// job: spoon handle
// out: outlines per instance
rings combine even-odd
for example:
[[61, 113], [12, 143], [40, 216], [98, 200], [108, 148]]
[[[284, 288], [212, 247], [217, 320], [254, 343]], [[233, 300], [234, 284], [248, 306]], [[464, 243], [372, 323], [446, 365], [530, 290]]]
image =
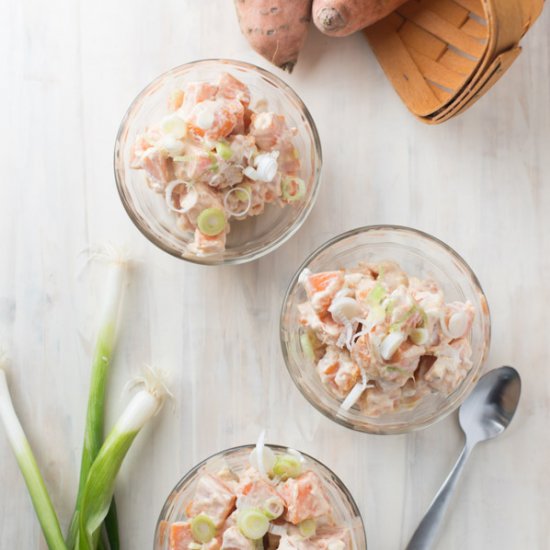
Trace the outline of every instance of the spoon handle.
[[429, 550], [433, 548], [442, 524], [446, 512], [458, 481], [473, 447], [466, 444], [461, 453], [455, 465], [435, 497], [426, 513], [413, 535], [405, 550]]

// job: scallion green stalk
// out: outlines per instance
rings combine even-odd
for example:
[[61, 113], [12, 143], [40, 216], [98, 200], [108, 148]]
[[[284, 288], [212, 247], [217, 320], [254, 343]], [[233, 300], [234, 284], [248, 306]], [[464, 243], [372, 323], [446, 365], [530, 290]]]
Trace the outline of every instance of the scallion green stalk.
[[165, 385], [162, 374], [157, 371], [150, 369], [146, 377], [138, 381], [144, 386], [132, 399], [106, 439], [90, 469], [82, 496], [79, 517], [79, 528], [76, 546], [77, 550], [96, 550], [99, 538], [101, 526], [108, 512], [114, 490], [116, 477], [124, 459], [133, 441], [142, 428], [161, 408], [165, 398], [169, 393]]
[[[98, 454], [104, 440], [104, 419], [106, 386], [110, 366], [116, 342], [117, 330], [129, 261], [125, 255], [113, 247], [106, 247], [92, 256], [108, 262], [109, 268], [109, 273], [104, 294], [105, 300], [100, 320], [92, 364], [84, 440], [82, 452], [79, 486], [75, 508], [67, 539], [67, 545], [72, 549], [75, 543], [78, 530], [82, 494], [91, 466]], [[119, 548], [118, 530], [115, 505], [113, 500], [112, 510], [109, 514], [107, 533], [111, 548], [115, 550]]]
[[50, 550], [67, 550], [57, 516], [31, 448], [13, 406], [5, 374], [5, 361], [0, 358], [0, 416], [6, 430], [7, 436], [24, 478], [46, 541]]

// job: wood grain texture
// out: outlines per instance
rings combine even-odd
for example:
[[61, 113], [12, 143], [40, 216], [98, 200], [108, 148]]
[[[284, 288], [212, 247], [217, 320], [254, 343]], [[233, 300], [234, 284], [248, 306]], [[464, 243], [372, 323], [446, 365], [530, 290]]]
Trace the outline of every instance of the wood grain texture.
[[[206, 268], [177, 261], [148, 244], [128, 220], [116, 193], [112, 171], [112, 147], [119, 122], [130, 101], [147, 82], [166, 69], [193, 59], [224, 56], [270, 66], [246, 46], [230, 2], [120, 0], [116, 2], [5, 0], [0, 25], [0, 101], [2, 105], [0, 212], [0, 341], [14, 358], [9, 380], [15, 402], [65, 526], [68, 520], [76, 485], [94, 322], [94, 304], [102, 289], [98, 270], [79, 277], [79, 252], [93, 242], [126, 242], [142, 259], [128, 285], [127, 308], [110, 389], [108, 418], [111, 423], [124, 404], [123, 385], [145, 362], [174, 369], [175, 407], [166, 409], [140, 436], [123, 467], [117, 492], [124, 549], [150, 550], [157, 516], [168, 490], [195, 462], [222, 448], [254, 441], [262, 427], [269, 428], [269, 439], [309, 451], [335, 470], [351, 488], [364, 515], [370, 550], [397, 550], [404, 545], [461, 448], [461, 438], [454, 415], [420, 433], [396, 437], [365, 436], [337, 426], [312, 409], [293, 386], [283, 364], [278, 341], [278, 314], [284, 290], [296, 267], [312, 249], [337, 233], [363, 224], [390, 223], [410, 225], [431, 232], [457, 249], [475, 269], [488, 295], [493, 321], [493, 344], [488, 363], [491, 368], [507, 363], [519, 368], [525, 384], [517, 418], [505, 436], [477, 449], [467, 470], [440, 545], [445, 550], [525, 549], [547, 550], [550, 539], [550, 438], [550, 384], [548, 322], [550, 266], [550, 112], [548, 105], [550, 94], [550, 13], [544, 13], [523, 42], [524, 52], [494, 89], [465, 114], [438, 127], [424, 126], [408, 113], [386, 79], [361, 34], [336, 41], [312, 31], [293, 75], [280, 74], [302, 96], [317, 122], [324, 148], [323, 186], [316, 207], [300, 232], [279, 250], [255, 263], [236, 267]], [[0, 549], [36, 549], [45, 547], [17, 466], [0, 428]]]

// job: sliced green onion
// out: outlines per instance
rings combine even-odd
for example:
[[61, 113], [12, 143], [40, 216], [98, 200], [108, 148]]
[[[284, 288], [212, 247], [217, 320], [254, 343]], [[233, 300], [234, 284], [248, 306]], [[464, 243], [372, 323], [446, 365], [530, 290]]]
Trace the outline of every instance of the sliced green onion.
[[170, 394], [166, 388], [164, 377], [161, 372], [149, 369], [144, 377], [136, 381], [143, 386], [134, 396], [117, 422], [107, 437], [90, 469], [82, 496], [79, 518], [79, 529], [76, 550], [95, 550], [99, 540], [101, 526], [108, 512], [114, 491], [116, 477], [124, 459], [134, 440], [145, 424], [160, 410], [166, 397]]
[[301, 472], [301, 462], [297, 457], [287, 454], [283, 455], [279, 455], [276, 460], [273, 468], [273, 472], [275, 476], [279, 477], [284, 480], [290, 478], [294, 478], [299, 476]]
[[160, 127], [162, 133], [170, 135], [178, 139], [185, 137], [187, 133], [187, 124], [184, 119], [179, 116], [180, 115], [174, 113], [165, 117], [161, 120]]
[[265, 439], [266, 431], [262, 430], [259, 436], [255, 447], [250, 454], [249, 458], [249, 462], [252, 467], [257, 469], [262, 477], [266, 477], [272, 473], [272, 469], [276, 458], [274, 452], [269, 447], [265, 445]]
[[223, 160], [227, 161], [231, 159], [233, 155], [233, 152], [230, 146], [226, 143], [222, 142], [218, 142], [216, 145], [216, 151], [217, 153]]
[[412, 315], [417, 312], [417, 306], [413, 305], [410, 309], [406, 311], [402, 317], [397, 321], [391, 324], [388, 331], [393, 332], [400, 331], [404, 323], [409, 320]]
[[226, 222], [223, 210], [213, 207], [204, 210], [200, 213], [197, 219], [197, 225], [202, 234], [209, 236], [215, 236], [219, 234], [224, 230]]
[[428, 323], [428, 316], [424, 309], [421, 307], [417, 305], [416, 308], [422, 319], [422, 325], [425, 327]]
[[376, 284], [367, 296], [367, 301], [370, 305], [375, 306], [380, 305], [381, 303], [387, 295], [387, 293], [385, 289], [380, 283], [376, 283]]
[[270, 497], [263, 503], [262, 510], [265, 516], [270, 520], [276, 519], [282, 515], [284, 511], [284, 505], [281, 499], [277, 497]]
[[[234, 187], [230, 189], [225, 194], [223, 203], [227, 214], [231, 216], [239, 217], [244, 216], [248, 213], [252, 204], [252, 198], [249, 186], [244, 186], [242, 187]], [[242, 210], [232, 210], [229, 203], [232, 194], [233, 196], [234, 194], [238, 201], [246, 203], [246, 204]]]
[[191, 520], [191, 529], [193, 537], [196, 541], [204, 544], [207, 543], [215, 537], [216, 533], [216, 527], [214, 521], [208, 515], [204, 514], [200, 514]]
[[189, 542], [188, 549], [191, 550], [201, 550], [203, 545], [195, 542], [191, 542], [190, 544]]
[[0, 357], [0, 417], [4, 425], [8, 440], [14, 453], [25, 482], [49, 549], [54, 550], [67, 550], [58, 519], [33, 453], [13, 406], [4, 370], [5, 366], [4, 360]]
[[304, 181], [300, 178], [295, 176], [285, 176], [282, 182], [282, 198], [288, 202], [292, 202], [297, 201], [301, 199], [305, 196], [306, 192], [306, 185]]
[[257, 540], [262, 538], [267, 532], [269, 528], [269, 521], [265, 514], [261, 511], [252, 507], [251, 509], [246, 509], [239, 512], [237, 520], [237, 525], [244, 536], [252, 540]]
[[315, 361], [315, 353], [311, 339], [309, 333], [304, 333], [300, 335], [300, 344], [303, 352], [306, 357], [311, 361]]
[[429, 331], [425, 328], [416, 328], [411, 331], [409, 336], [412, 342], [417, 345], [421, 346], [428, 342], [429, 335]]
[[[108, 263], [110, 271], [108, 277], [104, 294], [105, 299], [101, 316], [92, 363], [91, 378], [88, 400], [84, 440], [82, 452], [79, 485], [74, 513], [71, 522], [67, 539], [68, 546], [72, 548], [75, 542], [79, 523], [78, 516], [85, 484], [92, 464], [98, 454], [103, 443], [104, 431], [105, 394], [108, 374], [116, 342], [117, 332], [129, 261], [123, 252], [112, 247], [107, 246], [93, 252], [92, 256]], [[119, 548], [117, 521], [112, 518], [117, 516], [113, 505], [109, 526], [109, 539], [112, 547]]]
[[301, 536], [305, 538], [309, 538], [315, 535], [317, 526], [315, 519], [306, 519], [298, 524], [298, 528]]
[[233, 189], [235, 189], [235, 195], [239, 201], [244, 202], [250, 200], [251, 196], [251, 189], [250, 185], [243, 185]]
[[370, 307], [369, 313], [367, 318], [368, 322], [375, 324], [379, 324], [385, 321], [386, 317], [386, 312], [384, 308], [380, 305], [374, 305]]

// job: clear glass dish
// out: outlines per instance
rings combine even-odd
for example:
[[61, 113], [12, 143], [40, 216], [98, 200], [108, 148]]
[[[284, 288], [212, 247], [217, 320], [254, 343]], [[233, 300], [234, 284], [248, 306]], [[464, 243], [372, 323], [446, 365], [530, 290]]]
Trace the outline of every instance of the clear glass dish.
[[[208, 458], [191, 469], [177, 484], [168, 496], [161, 512], [156, 526], [154, 550], [168, 550], [169, 544], [167, 533], [167, 528], [172, 522], [182, 521], [185, 516], [185, 507], [192, 500], [197, 480], [202, 472], [215, 472], [225, 466], [238, 473], [248, 467], [248, 459], [250, 452], [254, 449], [255, 445], [245, 445], [222, 451]], [[367, 545], [363, 522], [358, 508], [352, 496], [344, 484], [330, 469], [314, 458], [306, 454], [302, 453], [307, 462], [307, 467], [320, 476], [327, 491], [328, 497], [333, 506], [334, 518], [338, 523], [349, 527], [352, 541], [352, 550], [366, 550]], [[276, 453], [285, 453], [287, 448], [277, 445], [268, 445]]]
[[[418, 230], [396, 226], [383, 225], [358, 228], [340, 235], [327, 242], [310, 255], [298, 269], [289, 286], [283, 302], [280, 321], [280, 339], [286, 366], [294, 382], [310, 404], [332, 420], [355, 430], [379, 434], [397, 434], [423, 428], [441, 419], [456, 409], [467, 396], [480, 376], [490, 342], [490, 314], [485, 296], [475, 275], [465, 261], [452, 249], [440, 240]], [[396, 261], [408, 273], [421, 278], [431, 278], [439, 283], [447, 301], [470, 301], [475, 309], [475, 318], [471, 332], [472, 360], [473, 366], [464, 380], [453, 393], [446, 397], [439, 394], [428, 395], [413, 409], [394, 412], [377, 417], [368, 417], [356, 408], [345, 411], [340, 408], [341, 401], [330, 394], [322, 384], [319, 375], [304, 356], [300, 343], [300, 336], [303, 330], [299, 322], [298, 304], [305, 301], [306, 295], [302, 285], [298, 283], [299, 274], [307, 268], [314, 272], [357, 266], [361, 262], [378, 262], [384, 260]]]
[[[304, 222], [312, 208], [317, 195], [322, 161], [321, 145], [315, 124], [305, 105], [293, 90], [276, 76], [263, 69], [247, 63], [223, 59], [195, 61], [175, 68], [159, 76], [142, 91], [133, 102], [122, 120], [115, 144], [114, 165], [117, 186], [123, 205], [134, 224], [151, 242], [172, 255], [192, 262], [209, 265], [242, 263], [254, 260], [274, 250], [292, 236]], [[296, 127], [298, 132], [294, 139], [294, 143], [299, 152], [302, 166], [299, 175], [306, 184], [306, 195], [304, 199], [281, 208], [273, 204], [268, 206], [262, 214], [240, 221], [233, 220], [225, 251], [216, 255], [198, 256], [186, 250], [193, 237], [178, 229], [175, 216], [166, 206], [163, 195], [152, 191], [148, 186], [143, 171], [130, 168], [131, 148], [137, 134], [151, 124], [157, 122], [166, 114], [167, 99], [171, 91], [190, 82], [214, 82], [222, 72], [228, 72], [248, 86], [252, 95], [251, 105], [260, 100], [267, 100], [269, 109], [285, 116], [289, 127]]]

